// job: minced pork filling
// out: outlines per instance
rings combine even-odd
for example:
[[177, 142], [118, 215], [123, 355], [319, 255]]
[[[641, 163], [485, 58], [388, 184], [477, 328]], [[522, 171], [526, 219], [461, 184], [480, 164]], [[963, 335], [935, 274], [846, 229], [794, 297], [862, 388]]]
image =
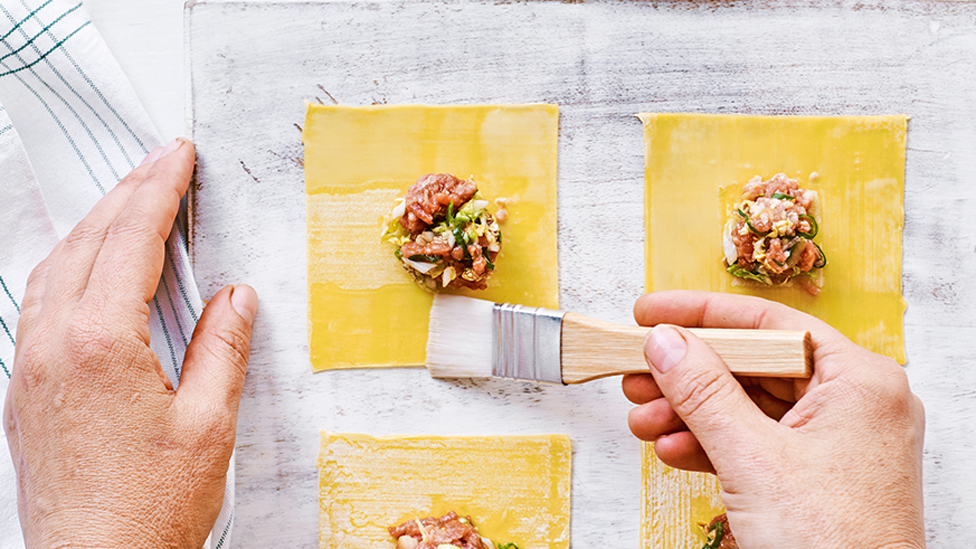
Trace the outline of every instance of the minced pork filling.
[[409, 187], [405, 197], [399, 201], [387, 218], [382, 238], [395, 246], [395, 256], [422, 287], [432, 291], [444, 288], [460, 288], [485, 289], [489, 278], [495, 268], [494, 262], [500, 252], [502, 240], [499, 223], [508, 213], [502, 208], [493, 215], [487, 211], [490, 203], [482, 197], [475, 181], [458, 179], [455, 175], [431, 173], [423, 176]]
[[819, 272], [826, 264], [826, 258], [821, 248], [814, 240], [819, 231], [817, 219], [818, 196], [816, 191], [801, 189], [797, 181], [780, 173], [765, 181], [758, 175], [745, 185], [740, 201], [735, 205], [723, 233], [724, 264], [729, 273], [738, 277], [769, 285], [782, 285], [794, 279], [815, 296], [819, 291]]
[[397, 540], [397, 549], [494, 549], [480, 535], [472, 523], [470, 517], [459, 517], [453, 510], [441, 517], [428, 517], [420, 519], [411, 519], [397, 526], [389, 527], [390, 535]]

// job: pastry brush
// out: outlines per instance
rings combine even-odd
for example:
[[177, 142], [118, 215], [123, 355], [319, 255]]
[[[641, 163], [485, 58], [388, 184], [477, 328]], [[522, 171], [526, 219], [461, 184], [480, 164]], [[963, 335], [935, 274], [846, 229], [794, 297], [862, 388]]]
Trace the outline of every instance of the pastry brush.
[[[499, 377], [565, 384], [580, 383], [608, 376], [632, 373], [650, 373], [642, 349], [649, 328], [620, 325], [594, 319], [576, 313], [492, 302], [463, 296], [437, 294], [431, 309], [425, 364], [435, 378], [474, 378]], [[735, 375], [796, 378], [809, 377], [813, 371], [811, 333], [800, 331], [695, 328], [689, 330], [711, 347]]]

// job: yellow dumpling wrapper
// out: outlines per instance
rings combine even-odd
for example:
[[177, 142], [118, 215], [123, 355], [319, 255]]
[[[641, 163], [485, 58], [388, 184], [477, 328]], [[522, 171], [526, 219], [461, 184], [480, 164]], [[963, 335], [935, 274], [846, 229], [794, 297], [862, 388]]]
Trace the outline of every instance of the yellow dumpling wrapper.
[[453, 510], [463, 517], [469, 515], [482, 536], [501, 543], [511, 542], [528, 549], [565, 549], [569, 546], [571, 506], [571, 442], [567, 435], [552, 435], [485, 437], [401, 436], [377, 437], [360, 434], [336, 434], [323, 431], [318, 459], [320, 499], [320, 549], [392, 549], [395, 545], [386, 528], [409, 520], [442, 515]]
[[669, 467], [659, 460], [653, 449], [653, 443], [642, 442], [642, 490], [641, 494], [642, 518], [640, 526], [641, 549], [701, 549], [707, 541], [705, 530], [699, 525], [708, 525], [712, 519], [725, 511], [724, 505], [719, 496], [720, 486], [716, 476], [708, 473], [691, 472]]
[[[901, 293], [903, 206], [907, 116], [840, 116], [836, 117], [679, 114], [639, 114], [644, 126], [645, 178], [646, 291], [689, 289], [753, 295], [784, 303], [826, 321], [861, 346], [904, 363], [903, 320], [906, 303]], [[829, 264], [823, 269], [823, 288], [818, 296], [809, 295], [798, 283], [790, 287], [765, 287], [745, 283], [724, 270], [721, 232], [733, 206], [739, 201], [744, 184], [756, 174], [768, 179], [781, 172], [819, 194], [819, 233], [814, 240], [821, 245]]]
[[558, 308], [557, 215], [557, 168], [558, 106], [552, 105], [393, 106], [348, 107], [308, 104], [303, 134], [305, 170], [310, 360], [314, 370], [367, 367], [415, 366], [424, 364], [429, 310], [433, 296], [418, 287], [393, 254], [394, 246], [380, 240], [384, 218], [411, 184], [426, 173], [447, 173], [477, 181], [483, 196], [488, 200], [507, 199], [508, 218], [501, 226], [503, 245], [487, 290], [454, 292], [494, 301]]
[[[861, 346], [904, 363], [903, 316], [906, 304], [901, 294], [901, 274], [904, 178], [907, 120], [905, 116], [836, 117], [791, 117], [688, 114], [639, 114], [644, 126], [645, 160], [645, 291], [692, 289], [754, 295], [784, 303], [828, 322]], [[824, 285], [819, 296], [811, 296], [801, 287], [763, 287], [743, 282], [724, 271], [721, 233], [733, 206], [740, 200], [743, 185], [756, 174], [768, 179], [781, 172], [819, 194], [819, 235], [814, 239], [823, 249], [829, 263], [823, 270]], [[677, 470], [664, 465], [654, 453], [652, 443], [643, 443], [641, 549], [699, 549], [707, 539], [699, 525], [724, 512], [715, 475]]]

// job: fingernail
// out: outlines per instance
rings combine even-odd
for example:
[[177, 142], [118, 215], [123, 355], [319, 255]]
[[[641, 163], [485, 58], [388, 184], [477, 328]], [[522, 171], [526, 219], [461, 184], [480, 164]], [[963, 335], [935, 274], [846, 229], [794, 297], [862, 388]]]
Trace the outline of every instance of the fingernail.
[[662, 325], [656, 327], [651, 330], [645, 344], [645, 356], [649, 364], [661, 373], [666, 373], [682, 360], [687, 350], [687, 344], [681, 334], [671, 326]]
[[257, 294], [253, 288], [245, 284], [234, 285], [232, 291], [231, 302], [237, 313], [249, 324], [253, 323], [256, 313], [258, 301]]
[[162, 145], [155, 148], [147, 154], [140, 164], [140, 166], [151, 163], [157, 160], [161, 156], [163, 149]]
[[181, 137], [177, 137], [167, 144], [159, 156], [159, 158], [164, 157], [169, 154], [181, 147], [187, 140]]

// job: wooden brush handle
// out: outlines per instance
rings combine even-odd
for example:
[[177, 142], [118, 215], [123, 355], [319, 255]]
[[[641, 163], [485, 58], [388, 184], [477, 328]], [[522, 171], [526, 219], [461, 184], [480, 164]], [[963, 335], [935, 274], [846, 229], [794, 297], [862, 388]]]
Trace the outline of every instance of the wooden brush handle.
[[[650, 328], [619, 325], [586, 317], [575, 313], [566, 313], [562, 321], [561, 349], [562, 378], [564, 383], [575, 384], [613, 375], [650, 372], [643, 353], [644, 339]], [[724, 361], [734, 375], [797, 378], [811, 377], [813, 368], [811, 336], [809, 332], [768, 330], [700, 328], [688, 330], [707, 343]]]

